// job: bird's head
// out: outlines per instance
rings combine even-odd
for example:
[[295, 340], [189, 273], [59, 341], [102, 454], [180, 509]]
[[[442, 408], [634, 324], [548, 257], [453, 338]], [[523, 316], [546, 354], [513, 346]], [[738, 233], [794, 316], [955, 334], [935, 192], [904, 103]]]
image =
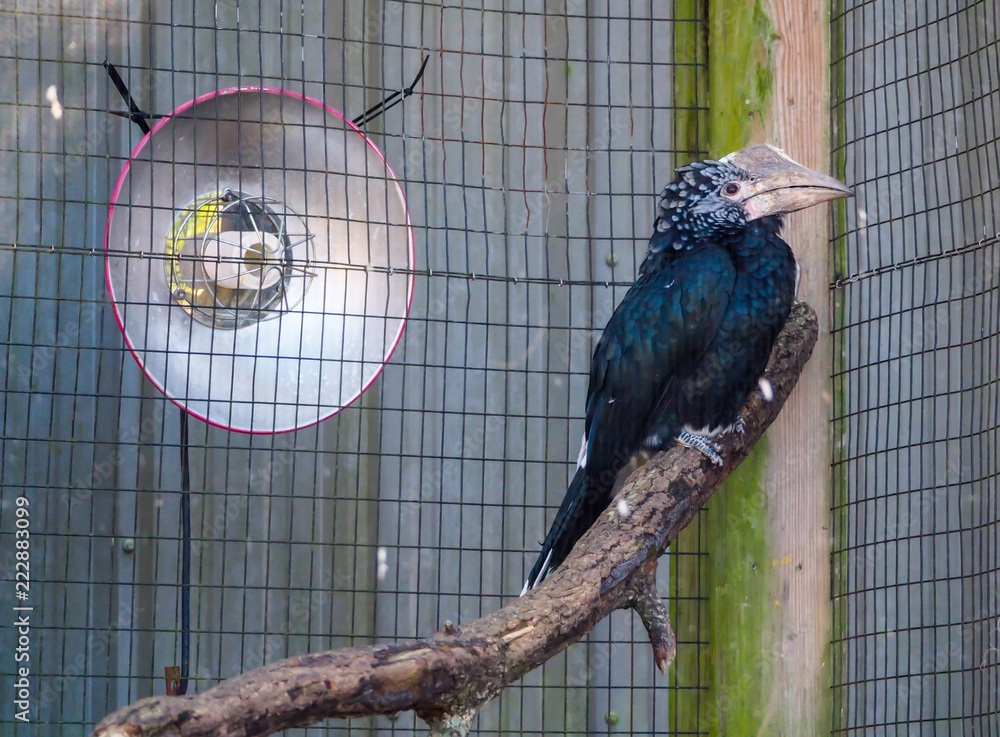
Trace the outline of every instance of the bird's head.
[[852, 196], [852, 192], [838, 180], [800, 165], [779, 149], [768, 144], [760, 144], [732, 153], [718, 161], [697, 162], [677, 170], [677, 178], [664, 189], [657, 214], [656, 229], [658, 234], [674, 233], [680, 237], [666, 239], [677, 249], [698, 240], [715, 238], [738, 232], [755, 220], [783, 215], [834, 199]]

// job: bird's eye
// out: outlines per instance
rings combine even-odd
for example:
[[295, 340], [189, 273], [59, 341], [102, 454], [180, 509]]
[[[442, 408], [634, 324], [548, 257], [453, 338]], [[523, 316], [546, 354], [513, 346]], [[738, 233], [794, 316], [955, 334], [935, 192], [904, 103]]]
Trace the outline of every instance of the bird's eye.
[[729, 195], [733, 195], [737, 194], [740, 190], [740, 186], [737, 182], [732, 182], [725, 185], [723, 190], [724, 194]]

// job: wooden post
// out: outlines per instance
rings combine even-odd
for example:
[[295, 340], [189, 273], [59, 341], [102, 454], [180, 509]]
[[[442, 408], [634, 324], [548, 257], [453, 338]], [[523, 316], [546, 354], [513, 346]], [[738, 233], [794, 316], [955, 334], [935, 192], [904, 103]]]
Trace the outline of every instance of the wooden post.
[[[817, 349], [783, 412], [763, 441], [711, 503], [705, 533], [709, 611], [703, 667], [709, 686], [709, 705], [702, 710], [703, 726], [713, 735], [821, 735], [830, 733], [830, 537], [828, 520], [831, 501], [830, 449], [831, 356], [829, 328], [829, 207], [818, 207], [790, 215], [783, 235], [795, 252], [802, 270], [798, 296], [817, 306], [821, 331]], [[714, 0], [709, 7], [709, 148], [712, 156], [720, 156], [746, 145], [766, 141], [777, 145], [802, 164], [823, 171], [829, 171], [829, 7], [826, 0]]]

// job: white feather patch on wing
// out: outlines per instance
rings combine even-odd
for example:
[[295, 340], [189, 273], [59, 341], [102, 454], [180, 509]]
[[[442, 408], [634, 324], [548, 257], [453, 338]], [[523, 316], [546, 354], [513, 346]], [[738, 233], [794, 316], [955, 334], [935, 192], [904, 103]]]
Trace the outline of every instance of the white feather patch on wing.
[[587, 458], [588, 445], [586, 436], [584, 435], [582, 439], [581, 447], [578, 459], [578, 468], [586, 468]]
[[550, 549], [548, 554], [546, 557], [540, 572], [539, 576], [536, 580], [536, 585], [542, 581], [546, 578], [549, 571], [549, 566], [554, 550]]
[[550, 562], [554, 551], [550, 549], [536, 578], [533, 586], [529, 586], [529, 581], [526, 580], [519, 595], [520, 596], [524, 596], [530, 588], [533, 588], [543, 581], [547, 575]]

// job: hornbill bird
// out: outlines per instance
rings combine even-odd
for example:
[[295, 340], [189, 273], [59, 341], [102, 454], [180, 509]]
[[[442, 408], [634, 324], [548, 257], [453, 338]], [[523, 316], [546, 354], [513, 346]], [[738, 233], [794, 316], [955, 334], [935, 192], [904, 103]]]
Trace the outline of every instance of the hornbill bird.
[[574, 545], [609, 504], [617, 474], [639, 453], [651, 454], [676, 441], [698, 449], [720, 466], [720, 446], [710, 438], [741, 426], [739, 412], [764, 371], [773, 345], [788, 315], [796, 288], [797, 264], [789, 246], [779, 237], [783, 215], [852, 193], [835, 179], [801, 166], [777, 148], [764, 144], [737, 151], [718, 161], [697, 162], [677, 170], [676, 178], [662, 193], [647, 254], [635, 282], [613, 313], [593, 354], [586, 407], [585, 428], [578, 467], [522, 591], [522, 596], [564, 560]]

